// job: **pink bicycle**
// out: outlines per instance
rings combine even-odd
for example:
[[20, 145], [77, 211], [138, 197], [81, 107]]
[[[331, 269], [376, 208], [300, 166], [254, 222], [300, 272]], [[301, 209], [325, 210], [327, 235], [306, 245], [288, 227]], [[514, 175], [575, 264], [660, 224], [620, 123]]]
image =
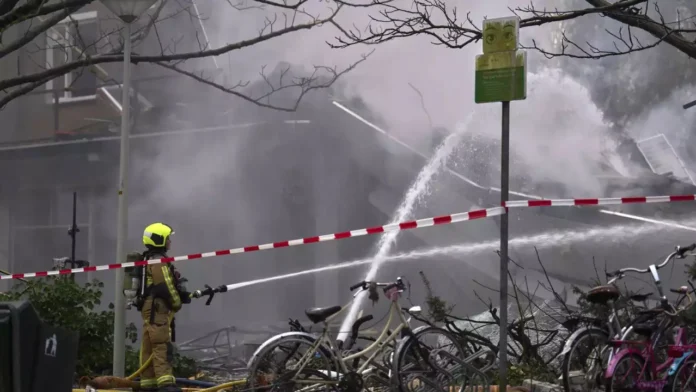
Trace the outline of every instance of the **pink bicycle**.
[[666, 392], [692, 392], [696, 391], [696, 358], [693, 357], [696, 350], [696, 345], [691, 344], [680, 346], [669, 346], [668, 355], [674, 360], [669, 370], [667, 384], [663, 391]]
[[[655, 267], [650, 265], [661, 299], [661, 305], [657, 308], [641, 312], [642, 317], [648, 316], [651, 320], [647, 322], [634, 324], [632, 331], [646, 339], [641, 341], [619, 340], [611, 340], [610, 345], [614, 348], [620, 348], [612, 358], [605, 373], [606, 391], [616, 392], [621, 391], [635, 391], [644, 390], [660, 392], [664, 390], [675, 372], [675, 352], [679, 351], [678, 347], [688, 347], [686, 325], [678, 316], [693, 303], [687, 286], [669, 291], [680, 295], [675, 308], [664, 296]], [[656, 357], [655, 346], [676, 325], [678, 325], [674, 345], [669, 346], [668, 357], [663, 361]], [[679, 305], [684, 299], [688, 299], [688, 304], [678, 310]], [[666, 315], [659, 322], [655, 319], [662, 315]]]

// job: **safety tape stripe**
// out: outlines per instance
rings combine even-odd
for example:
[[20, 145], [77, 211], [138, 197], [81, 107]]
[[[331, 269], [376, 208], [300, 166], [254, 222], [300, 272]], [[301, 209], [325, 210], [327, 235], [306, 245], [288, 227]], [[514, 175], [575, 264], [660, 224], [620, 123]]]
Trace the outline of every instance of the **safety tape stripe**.
[[688, 201], [696, 201], [696, 195], [674, 195], [670, 196], [658, 196], [636, 197], [610, 198], [567, 199], [547, 199], [537, 200], [509, 201], [504, 203], [507, 208], [529, 207], [554, 206], [576, 206], [599, 205], [637, 204], [654, 203], [662, 203]]
[[148, 260], [95, 266], [89, 266], [80, 268], [5, 275], [0, 275], [0, 280], [18, 279], [72, 274], [116, 269], [157, 264], [163, 264], [182, 261], [244, 253], [315, 243], [389, 232], [442, 225], [502, 215], [506, 213], [506, 208], [502, 207], [491, 208], [417, 220], [349, 231], [291, 240], [210, 252]]

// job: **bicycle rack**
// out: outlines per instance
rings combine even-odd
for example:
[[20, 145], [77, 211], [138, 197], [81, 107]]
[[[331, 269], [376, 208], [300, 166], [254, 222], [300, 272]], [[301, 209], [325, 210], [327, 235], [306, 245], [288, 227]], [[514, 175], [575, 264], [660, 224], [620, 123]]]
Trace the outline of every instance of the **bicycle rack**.
[[[445, 349], [438, 349], [431, 352], [429, 357], [431, 365], [440, 373], [451, 380], [464, 379], [464, 384], [462, 389], [467, 388], [478, 387], [478, 390], [487, 392], [490, 391], [490, 381], [484, 372], [493, 366], [489, 366], [484, 370], [478, 369], [469, 363], [473, 359], [477, 358], [483, 354], [479, 352], [463, 360], [454, 355]], [[448, 370], [437, 365], [437, 356], [444, 356], [458, 365]], [[441, 389], [441, 386], [436, 387]]]
[[486, 349], [481, 349], [475, 353], [463, 360], [467, 363], [469, 363], [474, 360], [484, 355], [493, 354], [493, 359], [487, 365], [477, 369], [481, 372], [485, 373], [495, 367], [496, 359], [496, 355], [491, 349], [485, 348]]

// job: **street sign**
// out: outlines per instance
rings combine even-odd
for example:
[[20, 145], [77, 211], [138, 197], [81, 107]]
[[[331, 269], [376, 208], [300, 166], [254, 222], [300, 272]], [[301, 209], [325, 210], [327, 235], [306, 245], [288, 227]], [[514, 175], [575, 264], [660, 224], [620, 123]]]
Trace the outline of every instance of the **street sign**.
[[526, 94], [527, 90], [526, 79], [527, 60], [526, 51], [507, 51], [503, 52], [495, 52], [476, 56], [475, 89], [475, 103], [481, 103], [502, 102], [526, 99]]
[[503, 18], [487, 19], [483, 21], [483, 54], [512, 51], [517, 50], [518, 42], [520, 19], [519, 17], [507, 17]]
[[[526, 51], [517, 51], [520, 21], [519, 16], [484, 20], [482, 33], [483, 43], [483, 54], [476, 57], [475, 90], [475, 103], [502, 102], [501, 168], [501, 206], [509, 200], [509, 143], [510, 121], [510, 101], [526, 99], [526, 68], [527, 62]], [[507, 336], [508, 316], [507, 312], [508, 296], [508, 258], [509, 226], [508, 215], [504, 214], [500, 219], [500, 282], [499, 325], [500, 329], [499, 342], [499, 389], [504, 389], [507, 385]]]

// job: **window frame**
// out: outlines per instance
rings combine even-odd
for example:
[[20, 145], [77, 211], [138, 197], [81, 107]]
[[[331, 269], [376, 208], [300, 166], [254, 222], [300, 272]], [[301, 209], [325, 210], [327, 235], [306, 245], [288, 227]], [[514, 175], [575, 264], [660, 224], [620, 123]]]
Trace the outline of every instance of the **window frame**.
[[[55, 52], [54, 47], [59, 46], [63, 43], [70, 44], [70, 36], [62, 36], [58, 29], [62, 29], [71, 23], [83, 24], [90, 23], [98, 23], [98, 11], [89, 11], [74, 13], [62, 20], [47, 31], [46, 36], [47, 49], [46, 50], [46, 68], [50, 69], [54, 66]], [[68, 86], [72, 85], [74, 70], [59, 77], [49, 80], [46, 84], [46, 90], [51, 91], [54, 89], [54, 80], [63, 80], [63, 85], [66, 89], [62, 94], [58, 96], [58, 104], [91, 101], [96, 100], [99, 86], [95, 86], [95, 90], [94, 94], [82, 96], [73, 96], [71, 91], [67, 90]], [[55, 104], [55, 93], [50, 93], [46, 99], [49, 104]], [[73, 51], [69, 50], [66, 56], [72, 57]]]

